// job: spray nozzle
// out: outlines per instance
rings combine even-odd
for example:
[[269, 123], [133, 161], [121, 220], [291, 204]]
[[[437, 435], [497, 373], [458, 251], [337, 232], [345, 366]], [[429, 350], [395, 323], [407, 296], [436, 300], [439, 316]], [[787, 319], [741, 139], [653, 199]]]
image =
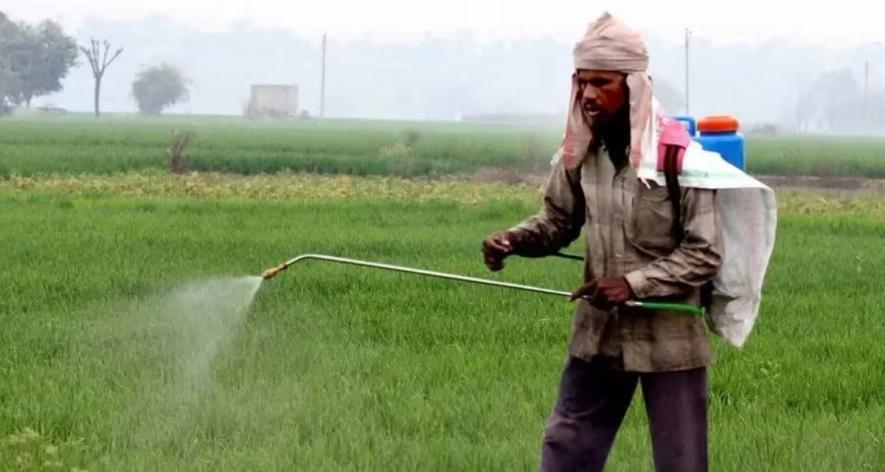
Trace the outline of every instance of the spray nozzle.
[[288, 268], [288, 263], [284, 262], [276, 266], [268, 269], [262, 273], [262, 278], [265, 280], [269, 280], [284, 270]]

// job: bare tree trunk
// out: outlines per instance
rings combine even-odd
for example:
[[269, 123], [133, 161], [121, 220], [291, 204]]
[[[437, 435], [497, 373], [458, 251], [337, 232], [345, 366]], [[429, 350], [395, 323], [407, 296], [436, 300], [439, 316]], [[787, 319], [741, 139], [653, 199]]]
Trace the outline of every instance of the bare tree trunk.
[[97, 119], [100, 115], [100, 103], [101, 81], [108, 66], [116, 60], [122, 52], [123, 48], [118, 48], [114, 54], [109, 58], [110, 43], [106, 40], [100, 42], [94, 38], [90, 42], [89, 47], [81, 46], [80, 49], [89, 61], [95, 81], [94, 86], [94, 112]]
[[100, 76], [95, 78], [94, 97], [94, 114], [97, 119], [100, 115], [100, 100], [101, 80]]

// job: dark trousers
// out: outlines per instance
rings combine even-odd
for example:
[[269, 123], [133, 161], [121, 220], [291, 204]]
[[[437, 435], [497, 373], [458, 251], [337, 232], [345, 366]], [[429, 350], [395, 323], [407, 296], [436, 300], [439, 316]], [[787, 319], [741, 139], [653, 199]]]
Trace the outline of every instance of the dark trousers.
[[572, 357], [567, 362], [563, 371], [557, 403], [548, 421], [543, 442], [541, 465], [541, 472], [586, 471], [601, 471], [620, 425], [628, 409], [637, 384], [641, 381], [652, 441], [655, 469], [659, 472], [683, 472], [704, 471], [708, 470], [707, 441], [707, 417], [708, 395], [706, 368], [700, 368], [675, 372], [641, 373], [612, 370], [599, 360], [588, 362]]

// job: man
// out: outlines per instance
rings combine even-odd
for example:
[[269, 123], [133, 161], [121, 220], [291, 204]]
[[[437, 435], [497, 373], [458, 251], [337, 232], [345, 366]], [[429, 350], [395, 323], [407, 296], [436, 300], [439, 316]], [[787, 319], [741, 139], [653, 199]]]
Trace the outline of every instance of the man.
[[658, 471], [698, 471], [707, 469], [707, 367], [714, 361], [703, 318], [667, 311], [649, 311], [624, 306], [625, 301], [660, 297], [699, 305], [702, 286], [718, 273], [722, 257], [721, 231], [714, 190], [696, 188], [678, 188], [678, 215], [674, 211], [667, 187], [637, 178], [636, 170], [644, 148], [642, 141], [651, 113], [651, 82], [646, 72], [648, 57], [642, 38], [607, 13], [591, 25], [585, 37], [575, 46], [575, 65], [569, 121], [562, 147], [555, 157], [539, 214], [514, 228], [491, 235], [483, 243], [485, 263], [493, 271], [501, 270], [507, 255], [542, 257], [568, 246], [585, 226], [587, 242], [584, 270], [585, 284], [572, 293], [577, 309], [557, 401], [548, 421], [542, 446], [541, 469], [545, 471], [601, 471], [638, 382], [642, 387], [652, 440], [654, 463]]

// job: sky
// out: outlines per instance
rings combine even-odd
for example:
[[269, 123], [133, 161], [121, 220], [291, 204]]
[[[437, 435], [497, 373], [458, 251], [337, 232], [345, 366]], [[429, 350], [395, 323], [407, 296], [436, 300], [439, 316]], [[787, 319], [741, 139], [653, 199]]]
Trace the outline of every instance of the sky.
[[881, 17], [870, 10], [869, 0], [841, 0], [837, 2], [782, 0], [743, 0], [739, 2], [703, 1], [597, 0], [448, 0], [431, 2], [415, 0], [151, 0], [0, 0], [0, 9], [19, 19], [36, 20], [50, 17], [74, 31], [84, 20], [132, 20], [154, 15], [165, 15], [201, 31], [218, 32], [239, 24], [288, 29], [301, 36], [319, 37], [324, 33], [347, 39], [370, 37], [377, 40], [406, 41], [428, 34], [441, 35], [468, 34], [480, 40], [549, 36], [559, 39], [575, 39], [592, 19], [607, 10], [643, 31], [668, 40], [679, 41], [687, 27], [696, 35], [723, 41], [759, 41], [773, 39], [849, 48], [865, 42], [885, 41], [885, 30], [881, 26]]
[[[326, 117], [426, 120], [448, 120], [484, 114], [561, 114], [568, 91], [572, 47], [589, 23], [608, 10], [642, 33], [651, 51], [650, 73], [655, 77], [659, 99], [665, 89], [675, 90], [674, 112], [685, 106], [685, 29], [691, 29], [691, 112], [701, 114], [732, 113], [751, 123], [791, 121], [799, 102], [825, 73], [849, 69], [857, 80], [863, 80], [865, 64], [869, 64], [871, 89], [885, 93], [885, 33], [878, 16], [858, 0], [842, 0], [830, 3], [769, 0], [663, 2], [648, 0], [447, 0], [432, 2], [413, 0], [148, 0], [0, 0], [0, 10], [16, 21], [56, 20], [82, 44], [94, 36], [126, 49], [102, 85], [102, 108], [109, 112], [132, 113], [136, 111], [130, 83], [142, 67], [167, 62], [179, 66], [190, 80], [190, 100], [167, 109], [168, 113], [241, 115], [253, 83], [282, 83], [298, 85], [300, 109], [316, 115], [321, 101], [321, 35], [329, 36]], [[88, 111], [92, 106], [93, 77], [82, 62], [64, 78], [62, 91], [36, 99], [34, 106], [57, 106], [73, 111]]]

